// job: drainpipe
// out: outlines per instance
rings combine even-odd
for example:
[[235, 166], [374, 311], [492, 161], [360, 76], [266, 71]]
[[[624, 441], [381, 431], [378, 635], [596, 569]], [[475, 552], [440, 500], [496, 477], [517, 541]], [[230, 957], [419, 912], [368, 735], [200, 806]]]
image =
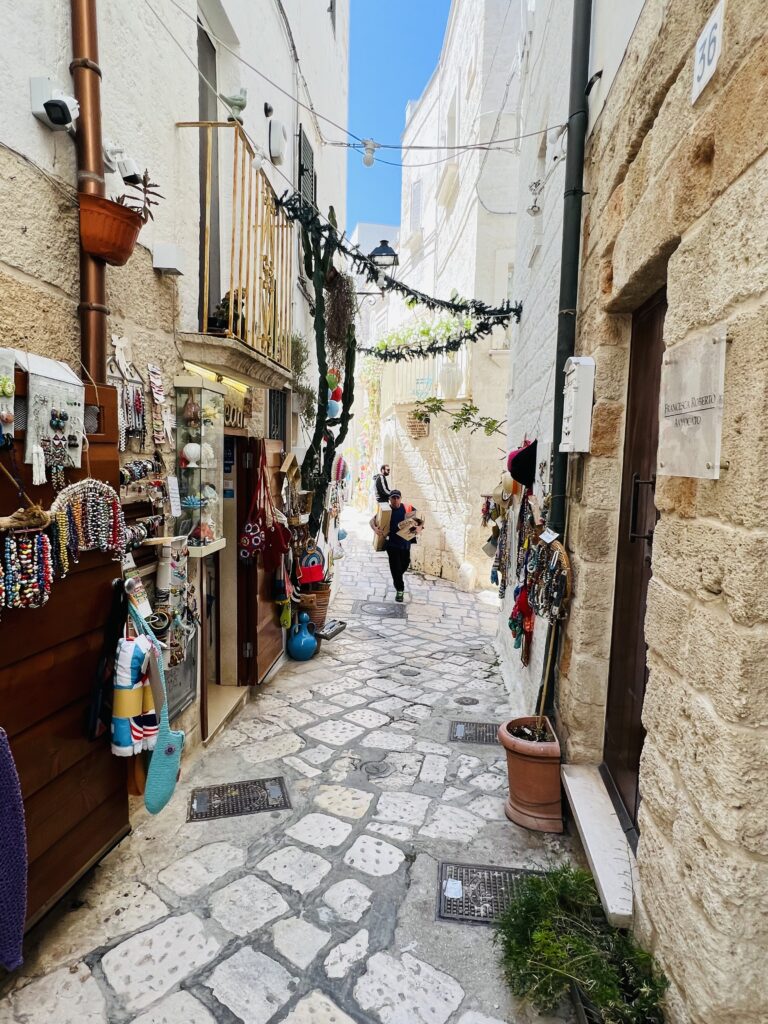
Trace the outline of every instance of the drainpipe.
[[[96, 0], [71, 0], [72, 45], [73, 59], [70, 65], [75, 96], [81, 106], [76, 135], [79, 192], [104, 197], [105, 189], [101, 120], [100, 95], [101, 71], [98, 64], [98, 45]], [[86, 253], [80, 246], [80, 300], [78, 308], [81, 328], [81, 358], [86, 378], [97, 383], [106, 382], [107, 317], [110, 312], [106, 304], [106, 264]]]
[[[553, 410], [553, 443], [552, 497], [548, 525], [555, 532], [564, 535], [566, 523], [566, 497], [568, 454], [559, 451], [563, 417], [565, 372], [565, 362], [574, 354], [578, 295], [584, 156], [588, 119], [587, 89], [589, 72], [592, 0], [574, 0], [573, 14], [568, 127], [564, 195], [560, 285]], [[553, 680], [557, 658], [555, 648], [558, 637], [558, 624], [550, 624], [548, 631], [545, 664], [542, 684], [552, 702], [554, 694]]]

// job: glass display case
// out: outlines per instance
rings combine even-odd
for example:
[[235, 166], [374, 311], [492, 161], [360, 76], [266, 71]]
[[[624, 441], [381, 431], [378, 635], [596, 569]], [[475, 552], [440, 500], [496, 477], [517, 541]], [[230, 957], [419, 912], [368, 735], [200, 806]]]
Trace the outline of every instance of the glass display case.
[[224, 387], [201, 377], [190, 375], [175, 378], [177, 475], [179, 484], [181, 515], [175, 520], [175, 532], [187, 536], [190, 557], [201, 557], [224, 547], [222, 494], [223, 486]]

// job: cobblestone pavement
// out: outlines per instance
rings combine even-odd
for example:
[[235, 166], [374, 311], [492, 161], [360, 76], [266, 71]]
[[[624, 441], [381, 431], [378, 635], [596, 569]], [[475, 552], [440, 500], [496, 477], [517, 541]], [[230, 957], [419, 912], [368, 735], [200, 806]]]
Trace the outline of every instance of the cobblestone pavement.
[[[173, 801], [157, 819], [140, 813], [134, 830], [30, 937], [26, 966], [0, 1003], [1, 1024], [210, 1024], [215, 1021], [255, 1024], [499, 1024], [543, 1020], [515, 1005], [501, 979], [490, 927], [436, 920], [438, 864], [444, 860], [540, 869], [569, 856], [570, 839], [527, 833], [504, 818], [505, 766], [498, 747], [448, 742], [450, 720], [500, 721], [508, 705], [491, 641], [497, 618], [494, 603], [440, 581], [408, 575], [406, 605], [396, 606], [384, 555], [373, 556], [363, 518], [348, 511], [347, 557], [337, 565], [342, 584], [331, 614], [348, 619], [348, 629], [308, 663], [289, 663], [220, 736], [190, 759]], [[186, 823], [191, 788], [274, 776], [284, 776], [292, 809]], [[382, 617], [382, 607], [405, 612], [404, 618]]]

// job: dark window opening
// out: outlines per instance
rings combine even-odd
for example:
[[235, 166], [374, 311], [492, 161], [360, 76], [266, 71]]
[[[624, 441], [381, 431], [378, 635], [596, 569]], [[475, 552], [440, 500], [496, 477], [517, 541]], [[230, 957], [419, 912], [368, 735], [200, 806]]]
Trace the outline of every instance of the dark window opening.
[[314, 163], [314, 152], [308, 138], [304, 132], [302, 126], [299, 126], [298, 141], [299, 154], [298, 175], [298, 181], [297, 185], [299, 193], [304, 201], [311, 206], [316, 206], [317, 188], [317, 181]]
[[270, 389], [268, 405], [268, 439], [273, 440], [285, 441], [286, 436], [287, 392], [283, 390]]

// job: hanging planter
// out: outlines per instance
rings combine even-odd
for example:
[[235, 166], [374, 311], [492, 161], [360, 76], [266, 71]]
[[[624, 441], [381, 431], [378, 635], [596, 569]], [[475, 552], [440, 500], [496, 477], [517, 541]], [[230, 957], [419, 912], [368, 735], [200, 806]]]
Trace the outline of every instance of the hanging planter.
[[561, 751], [560, 746], [549, 719], [545, 716], [531, 716], [514, 719], [499, 726], [498, 738], [505, 750], [508, 770], [509, 796], [505, 806], [506, 817], [519, 825], [534, 830], [559, 833], [563, 831], [560, 772]]
[[102, 197], [81, 193], [79, 197], [80, 211], [80, 238], [83, 249], [90, 255], [103, 260], [111, 265], [120, 266], [126, 264], [134, 249], [140, 230], [144, 223], [140, 214], [134, 210]]

